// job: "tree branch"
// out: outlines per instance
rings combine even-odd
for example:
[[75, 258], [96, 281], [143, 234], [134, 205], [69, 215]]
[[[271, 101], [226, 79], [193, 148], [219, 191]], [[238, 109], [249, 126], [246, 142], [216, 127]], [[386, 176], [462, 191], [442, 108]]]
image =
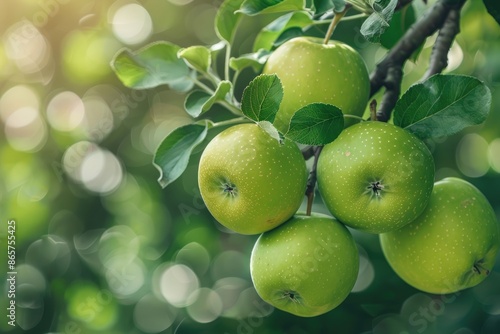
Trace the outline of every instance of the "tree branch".
[[370, 120], [372, 121], [376, 121], [377, 119], [377, 115], [376, 117], [377, 111], [377, 102], [374, 98], [370, 103], [369, 105], [370, 111]]
[[437, 73], [441, 73], [448, 65], [448, 54], [451, 47], [456, 36], [460, 31], [460, 8], [454, 8], [449, 13], [441, 29], [440, 30], [432, 51], [429, 67], [422, 79], [422, 81]]
[[413, 1], [414, 0], [399, 0], [395, 8], [396, 11], [399, 10], [407, 5]]
[[313, 157], [315, 153], [315, 149], [314, 146], [308, 146], [304, 148], [301, 151], [303, 155], [305, 161], [309, 160], [312, 156]]
[[305, 194], [307, 198], [307, 204], [306, 215], [310, 216], [311, 214], [312, 206], [314, 198], [315, 187], [317, 179], [317, 175], [316, 172], [318, 159], [323, 147], [324, 146], [316, 146], [313, 148], [314, 152], [314, 160], [307, 183]]
[[381, 121], [389, 121], [392, 111], [399, 97], [404, 64], [418, 48], [424, 43], [425, 39], [433, 34], [442, 27], [451, 10], [459, 12], [466, 0], [438, 0], [438, 2], [426, 12], [426, 14], [413, 24], [400, 40], [389, 52], [386, 56], [377, 66], [370, 76], [371, 88], [371, 97], [383, 87], [386, 88], [380, 107], [377, 113], [377, 119]]

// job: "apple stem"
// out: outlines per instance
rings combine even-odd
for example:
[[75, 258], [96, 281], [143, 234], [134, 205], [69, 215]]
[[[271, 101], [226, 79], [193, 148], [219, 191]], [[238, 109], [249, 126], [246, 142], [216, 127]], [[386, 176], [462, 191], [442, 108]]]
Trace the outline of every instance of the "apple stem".
[[317, 178], [316, 175], [317, 164], [320, 153], [323, 147], [324, 146], [317, 146], [313, 148], [314, 150], [314, 160], [307, 183], [305, 195], [307, 196], [307, 204], [306, 215], [309, 216], [311, 215], [312, 206], [314, 198], [315, 188]]
[[306, 215], [309, 216], [311, 215], [312, 206], [314, 197], [314, 193], [312, 191], [309, 195], [308, 193], [307, 204], [307, 206]]
[[351, 6], [352, 5], [346, 4], [344, 10], [340, 12], [335, 12], [335, 14], [329, 26], [324, 39], [323, 44], [328, 44], [329, 41], [336, 27], [341, 20], [350, 8]]
[[371, 121], [377, 121], [377, 102], [374, 98], [370, 103], [369, 108], [370, 106], [370, 117]]

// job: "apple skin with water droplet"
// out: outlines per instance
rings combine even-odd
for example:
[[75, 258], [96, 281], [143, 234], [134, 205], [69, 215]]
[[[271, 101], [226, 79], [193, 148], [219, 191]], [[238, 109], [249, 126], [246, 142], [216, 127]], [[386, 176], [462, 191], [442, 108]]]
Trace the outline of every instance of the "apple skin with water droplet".
[[344, 301], [352, 289], [356, 281], [359, 268], [359, 257], [357, 247], [351, 234], [345, 226], [330, 216], [314, 213], [310, 216], [298, 214], [280, 226], [261, 235], [255, 244], [252, 251], [250, 267], [253, 284], [262, 299], [277, 308], [295, 315], [303, 317], [311, 317], [321, 315], [335, 308]]
[[383, 252], [387, 260], [397, 275], [410, 285], [422, 291], [437, 294], [444, 294], [451, 293], [475, 286], [484, 280], [492, 269], [500, 246], [500, 230], [494, 211], [485, 196], [473, 185], [463, 180], [450, 177], [436, 183], [428, 206], [418, 218], [401, 229], [380, 235], [380, 240]]
[[233, 126], [223, 131], [213, 138], [204, 151], [200, 159], [198, 174], [198, 183], [203, 201], [214, 218], [220, 223], [232, 231], [242, 234], [259, 234], [274, 228], [289, 219], [298, 209], [304, 197], [308, 173], [302, 153], [294, 142], [286, 139], [283, 145], [254, 123]]
[[[338, 41], [331, 41], [327, 44], [323, 44], [323, 39], [312, 37], [296, 37], [279, 46], [269, 57], [263, 70], [263, 74], [276, 74], [280, 79], [283, 86], [284, 95], [274, 123], [277, 129], [284, 133], [287, 131], [291, 118], [296, 111], [308, 104], [319, 102], [331, 104], [340, 108], [344, 114], [362, 116], [366, 107], [370, 91], [370, 84], [368, 72], [364, 61], [358, 52], [348, 45]], [[349, 125], [356, 123], [350, 119], [346, 119], [344, 124]]]
[[383, 233], [403, 227], [417, 217], [425, 208], [429, 200], [434, 182], [434, 162], [430, 152], [422, 141], [404, 129], [391, 124], [375, 121], [369, 121], [356, 124], [344, 130], [332, 143], [325, 145], [318, 160], [317, 171], [318, 185], [323, 201], [334, 217], [350, 227], [371, 233]]

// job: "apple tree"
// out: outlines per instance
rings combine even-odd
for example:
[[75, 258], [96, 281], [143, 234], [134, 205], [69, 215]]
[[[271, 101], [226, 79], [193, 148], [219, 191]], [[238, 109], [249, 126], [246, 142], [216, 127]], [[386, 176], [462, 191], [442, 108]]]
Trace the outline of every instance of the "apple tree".
[[[453, 293], [480, 284], [492, 270], [500, 244], [500, 231], [494, 212], [486, 197], [467, 181], [449, 178], [436, 183], [433, 156], [425, 144], [434, 139], [460, 134], [465, 128], [483, 123], [489, 114], [492, 100], [490, 88], [476, 77], [442, 72], [448, 67], [448, 54], [460, 29], [461, 11], [471, 0], [437, 0], [428, 5], [426, 0], [224, 0], [220, 5], [213, 25], [220, 42], [213, 45], [178, 45], [161, 40], [137, 50], [123, 49], [112, 60], [113, 70], [125, 86], [138, 91], [161, 87], [185, 94], [184, 110], [193, 118], [192, 123], [178, 128], [165, 137], [157, 149], [153, 163], [159, 172], [159, 185], [169, 192], [169, 184], [181, 177], [197, 147], [206, 147], [199, 162], [198, 182], [201, 195], [210, 214], [230, 232], [259, 236], [252, 253], [251, 274], [256, 290], [263, 299], [277, 308], [299, 316], [310, 317], [328, 312], [341, 304], [354, 286], [358, 272], [358, 251], [351, 233], [379, 234], [387, 261], [402, 280], [421, 291], [439, 294]], [[414, 79], [407, 91], [402, 90], [406, 69], [416, 65], [425, 43], [433, 43], [424, 75]], [[242, 21], [259, 26], [250, 46], [240, 43]], [[486, 10], [500, 25], [500, 5], [492, 0], [483, 0]], [[372, 66], [374, 56], [362, 50], [374, 44], [380, 44], [386, 51]], [[353, 22], [360, 23], [360, 29], [342, 29]], [[327, 216], [314, 212], [313, 203], [320, 207]]]

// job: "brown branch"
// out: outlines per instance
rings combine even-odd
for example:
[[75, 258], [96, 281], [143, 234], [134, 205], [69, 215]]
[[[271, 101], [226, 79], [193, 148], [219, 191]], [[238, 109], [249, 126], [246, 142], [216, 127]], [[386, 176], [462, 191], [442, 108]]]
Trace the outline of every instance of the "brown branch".
[[380, 107], [377, 113], [377, 119], [381, 121], [389, 121], [392, 111], [400, 95], [401, 83], [403, 75], [403, 67], [405, 63], [418, 48], [424, 43], [426, 38], [432, 35], [443, 26], [451, 10], [456, 10], [459, 12], [466, 0], [439, 0], [414, 24], [410, 28], [393, 48], [389, 52], [386, 56], [377, 66], [370, 76], [371, 88], [371, 96], [378, 92], [382, 87], [386, 88]]
[[372, 121], [376, 121], [377, 119], [377, 115], [376, 117], [377, 111], [377, 103], [376, 99], [374, 99], [370, 102], [369, 106], [370, 110], [370, 120]]
[[429, 67], [422, 79], [422, 81], [437, 73], [441, 73], [448, 65], [448, 54], [455, 38], [460, 32], [460, 8], [454, 8], [449, 13], [441, 29], [440, 29], [431, 54]]
[[312, 157], [314, 156], [315, 151], [314, 146], [308, 146], [304, 148], [301, 151], [305, 160], [307, 161], [308, 160]]
[[402, 67], [396, 66], [392, 66], [387, 69], [386, 79], [384, 83], [386, 90], [382, 98], [379, 109], [377, 112], [377, 120], [381, 121], [386, 122], [390, 119], [392, 110], [396, 104], [399, 98], [401, 89], [401, 84], [403, 76], [403, 72]]
[[307, 204], [306, 215], [310, 216], [311, 214], [312, 206], [314, 198], [315, 188], [316, 183], [317, 179], [317, 175], [316, 172], [318, 159], [320, 154], [323, 147], [324, 146], [317, 146], [315, 147], [314, 148], [314, 160], [313, 165], [311, 169], [307, 183], [305, 194], [307, 198]]

